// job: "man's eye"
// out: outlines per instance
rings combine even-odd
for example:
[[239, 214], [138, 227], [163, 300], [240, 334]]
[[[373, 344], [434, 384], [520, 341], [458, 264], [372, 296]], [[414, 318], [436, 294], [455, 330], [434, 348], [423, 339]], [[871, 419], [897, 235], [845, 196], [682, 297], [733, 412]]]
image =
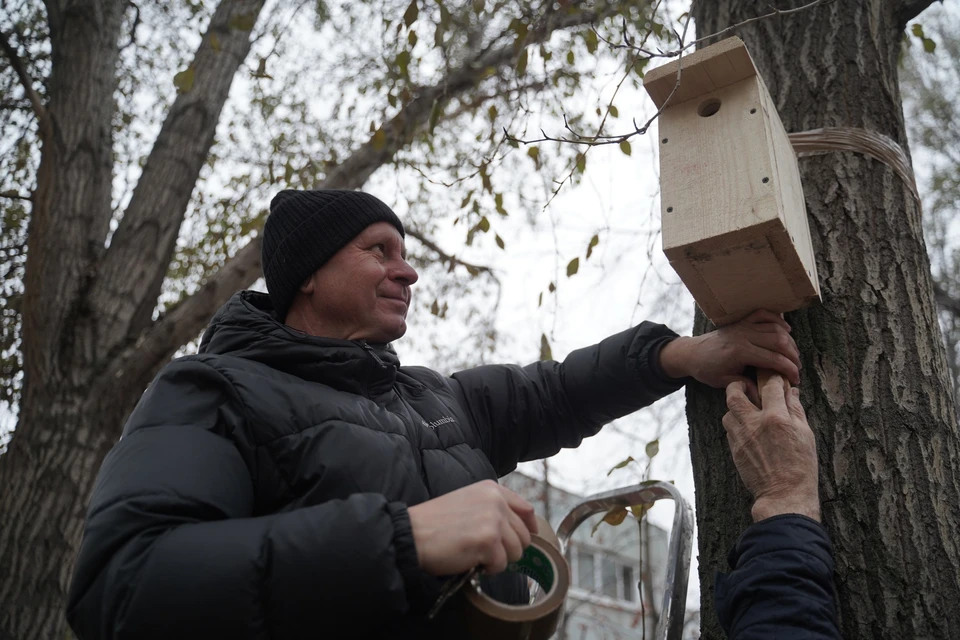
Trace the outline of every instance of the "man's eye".
[[373, 246], [373, 249], [378, 251], [382, 253], [385, 253], [385, 245], [381, 243]]

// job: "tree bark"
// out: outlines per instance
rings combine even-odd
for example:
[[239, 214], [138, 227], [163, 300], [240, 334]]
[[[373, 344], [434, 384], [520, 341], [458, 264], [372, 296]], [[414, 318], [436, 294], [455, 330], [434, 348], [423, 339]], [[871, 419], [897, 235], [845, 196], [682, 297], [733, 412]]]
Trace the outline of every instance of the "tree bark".
[[[947, 638], [960, 636], [960, 621], [952, 611], [960, 596], [960, 439], [918, 208], [902, 182], [886, 165], [848, 152], [799, 160], [824, 304], [787, 315], [803, 357], [801, 396], [818, 441], [823, 519], [833, 541], [837, 566], [835, 581], [844, 638]], [[906, 15], [924, 3], [875, 0], [843, 0], [811, 10], [752, 23], [735, 31], [746, 43], [772, 95], [788, 132], [827, 126], [855, 126], [883, 133], [907, 148], [896, 67]], [[717, 571], [727, 571], [726, 554], [750, 520], [751, 499], [740, 483], [719, 423], [725, 410], [722, 392], [695, 385], [688, 390], [687, 405], [697, 500], [703, 638], [723, 638], [713, 607], [713, 580]], [[715, 0], [696, 2], [692, 11], [700, 34], [709, 34], [770, 10], [765, 0]], [[710, 325], [698, 310], [695, 331], [702, 334]], [[799, 0], [777, 3], [782, 10], [805, 4]]]

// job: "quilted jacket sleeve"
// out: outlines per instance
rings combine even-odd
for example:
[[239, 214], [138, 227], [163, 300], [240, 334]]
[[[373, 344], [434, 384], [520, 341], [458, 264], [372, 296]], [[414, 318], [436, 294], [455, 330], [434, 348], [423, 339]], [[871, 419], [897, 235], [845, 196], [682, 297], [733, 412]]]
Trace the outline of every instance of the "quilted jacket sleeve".
[[499, 475], [512, 471], [518, 462], [551, 456], [562, 448], [577, 447], [583, 438], [596, 434], [603, 425], [648, 405], [680, 388], [685, 380], [669, 380], [659, 367], [659, 350], [677, 335], [663, 325], [646, 322], [639, 326], [612, 336], [595, 345], [572, 352], [563, 362], [543, 361], [526, 366], [483, 366], [453, 374], [454, 388], [469, 411], [478, 440]]
[[750, 525], [730, 554], [729, 563], [733, 571], [728, 575], [718, 574], [715, 589], [716, 609], [721, 624], [731, 640], [777, 639], [831, 640], [840, 639], [832, 581], [834, 566], [831, 544], [822, 524], [800, 515], [781, 515]]
[[[230, 435], [243, 427], [242, 403], [224, 377], [200, 360], [185, 359], [168, 366], [153, 383], [128, 421], [123, 437], [106, 458], [98, 476], [88, 513], [84, 538], [68, 599], [68, 621], [80, 639], [163, 638], [310, 638], [347, 620], [359, 635], [366, 625], [401, 616], [410, 606], [405, 577], [418, 575], [416, 554], [406, 508], [375, 494], [358, 494], [346, 499], [280, 514], [254, 517], [254, 487], [251, 467]], [[382, 612], [380, 621], [370, 620], [369, 610]]]

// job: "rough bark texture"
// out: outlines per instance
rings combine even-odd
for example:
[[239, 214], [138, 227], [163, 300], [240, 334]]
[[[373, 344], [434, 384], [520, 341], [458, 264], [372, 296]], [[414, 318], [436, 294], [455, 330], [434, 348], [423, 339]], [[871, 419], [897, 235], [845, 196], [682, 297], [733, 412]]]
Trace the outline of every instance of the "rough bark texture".
[[[919, 212], [901, 181], [886, 166], [852, 153], [801, 158], [800, 164], [824, 305], [787, 315], [803, 357], [801, 396], [818, 439], [823, 518], [834, 542], [837, 564], [836, 583], [843, 635], [848, 638], [960, 638], [960, 621], [953, 610], [960, 597], [960, 442]], [[897, 76], [897, 61], [905, 21], [930, 2], [891, 2], [883, 0], [844, 0], [799, 13], [756, 22], [734, 31], [745, 41], [773, 97], [788, 132], [824, 126], [854, 126], [880, 132], [907, 146]], [[726, 553], [750, 520], [751, 498], [742, 487], [731, 460], [720, 421], [725, 410], [722, 393], [696, 386], [688, 391], [688, 412], [696, 488], [704, 638], [723, 638], [713, 608], [713, 580], [717, 571], [726, 571]], [[694, 4], [698, 33], [709, 34], [770, 10], [766, 0], [711, 0]], [[708, 323], [698, 311], [696, 332], [708, 330]], [[802, 0], [776, 3], [780, 10], [802, 5]]]

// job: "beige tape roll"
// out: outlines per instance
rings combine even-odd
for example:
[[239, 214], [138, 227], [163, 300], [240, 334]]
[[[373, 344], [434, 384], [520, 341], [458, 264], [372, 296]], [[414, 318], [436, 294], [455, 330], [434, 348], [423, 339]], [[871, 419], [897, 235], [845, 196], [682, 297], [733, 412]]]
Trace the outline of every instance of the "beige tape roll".
[[544, 593], [537, 601], [528, 605], [510, 605], [499, 602], [486, 595], [472, 584], [466, 585], [464, 589], [466, 603], [463, 609], [464, 620], [469, 638], [477, 640], [547, 640], [555, 633], [570, 584], [570, 572], [566, 561], [560, 552], [558, 539], [547, 522], [538, 517], [538, 534], [532, 535], [530, 544], [521, 560], [508, 566], [507, 571], [522, 573], [537, 581]]

